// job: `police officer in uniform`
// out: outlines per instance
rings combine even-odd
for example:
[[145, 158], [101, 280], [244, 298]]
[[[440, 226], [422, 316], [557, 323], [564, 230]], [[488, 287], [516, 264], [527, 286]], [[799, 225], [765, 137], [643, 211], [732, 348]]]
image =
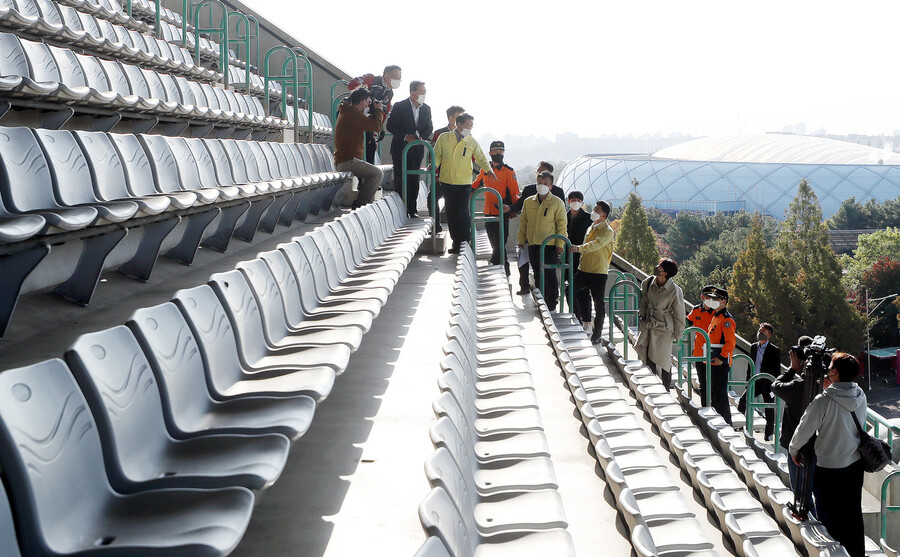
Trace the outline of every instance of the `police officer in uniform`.
[[[688, 327], [695, 327], [707, 332], [714, 314], [714, 310], [707, 306], [706, 302], [710, 299], [709, 294], [715, 291], [716, 287], [711, 285], [707, 285], [702, 288], [700, 293], [701, 303], [693, 306], [687, 317]], [[695, 363], [695, 369], [700, 387], [699, 391], [701, 404], [706, 404], [706, 363], [699, 361]], [[695, 357], [702, 357], [706, 352], [706, 342], [702, 334], [694, 334], [694, 344], [692, 354]]]
[[710, 299], [707, 305], [715, 311], [708, 331], [710, 340], [711, 354], [711, 400], [712, 406], [724, 419], [728, 424], [732, 426], [731, 412], [727, 392], [733, 352], [736, 344], [736, 325], [734, 320], [727, 309], [728, 291], [719, 287], [709, 294]]

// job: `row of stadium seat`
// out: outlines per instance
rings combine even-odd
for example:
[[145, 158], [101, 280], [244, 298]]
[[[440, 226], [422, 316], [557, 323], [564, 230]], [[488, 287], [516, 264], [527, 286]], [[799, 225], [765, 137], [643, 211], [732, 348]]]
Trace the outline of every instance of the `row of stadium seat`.
[[695, 514], [690, 509], [674, 478], [659, 455], [659, 450], [647, 434], [633, 407], [624, 397], [619, 386], [575, 316], [550, 312], [539, 291], [534, 289], [535, 301], [552, 346], [566, 377], [566, 382], [584, 426], [587, 430], [595, 456], [631, 533], [631, 542], [639, 556], [648, 557], [676, 552], [680, 555], [702, 557], [717, 555]]
[[[271, 233], [279, 223], [289, 227], [295, 218], [330, 210], [339, 191], [350, 183], [351, 174], [335, 171], [329, 152], [323, 145], [205, 139], [58, 130], [34, 130], [18, 127], [0, 129], [0, 246], [9, 255], [4, 266], [8, 276], [0, 297], [0, 336], [6, 327], [23, 281], [53, 245], [70, 239], [85, 238], [83, 253], [71, 277], [57, 288], [57, 293], [82, 305], [89, 303], [109, 252], [123, 239], [129, 228], [142, 227], [143, 235], [135, 254], [119, 271], [138, 280], [148, 280], [164, 239], [182, 219], [186, 222], [180, 242], [166, 255], [190, 265], [200, 244], [224, 253], [232, 236], [250, 242], [258, 228]], [[203, 240], [207, 227], [219, 216], [217, 228]]]
[[0, 25], [18, 32], [32, 34], [39, 38], [79, 47], [96, 54], [109, 56], [145, 67], [205, 81], [220, 81], [221, 74], [194, 64], [191, 54], [184, 48], [111, 22], [79, 11], [69, 6], [59, 5], [52, 0], [1, 0], [0, 5]]
[[57, 103], [69, 106], [74, 105], [115, 110], [118, 115], [131, 113], [174, 118], [181, 122], [187, 119], [244, 127], [280, 129], [289, 126], [288, 121], [267, 116], [259, 99], [242, 93], [124, 63], [76, 53], [71, 50], [22, 39], [11, 33], [0, 33], [0, 73], [0, 89], [6, 96]]
[[500, 267], [477, 267], [474, 253], [466, 243], [459, 258], [454, 288], [450, 325], [439, 384], [442, 393], [432, 404], [438, 419], [429, 432], [437, 451], [425, 462], [426, 475], [433, 490], [421, 504], [418, 515], [429, 538], [416, 555], [420, 557], [491, 555], [574, 555], [574, 549], [549, 452], [525, 351], [505, 274]]
[[[828, 533], [822, 524], [813, 518], [800, 522], [785, 506], [794, 499], [789, 483], [785, 455], [772, 453], [769, 446], [748, 433], [735, 430], [712, 408], [702, 407], [679, 389], [677, 399], [663, 389], [657, 376], [638, 360], [626, 361], [612, 343], [606, 343], [609, 354], [627, 380], [637, 400], [648, 414], [709, 508], [714, 512], [720, 528], [732, 541], [740, 557], [755, 557], [772, 554], [797, 554], [823, 557], [846, 555], [846, 551]], [[884, 555], [873, 541], [866, 539], [866, 554], [874, 556]]]
[[[228, 272], [211, 275], [209, 284], [176, 292], [173, 301], [136, 311], [126, 325], [80, 336], [65, 354], [65, 360], [55, 359], [0, 373], [0, 464], [9, 493], [9, 508], [0, 489], [0, 544], [6, 557], [31, 556], [137, 554], [184, 556], [227, 555], [240, 541], [252, 513], [255, 492], [271, 486], [281, 474], [291, 441], [300, 438], [310, 425], [317, 404], [330, 394], [333, 384], [427, 233], [429, 221], [408, 221], [398, 196], [394, 195], [342, 217]], [[361, 232], [366, 239], [355, 254], [328, 252], [332, 240], [348, 246]], [[331, 258], [346, 278], [329, 277], [327, 268], [314, 261]]]

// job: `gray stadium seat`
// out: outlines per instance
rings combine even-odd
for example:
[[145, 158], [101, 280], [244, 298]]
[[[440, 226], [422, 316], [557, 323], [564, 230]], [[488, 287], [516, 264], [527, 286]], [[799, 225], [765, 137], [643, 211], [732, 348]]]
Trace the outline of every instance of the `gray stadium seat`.
[[173, 299], [185, 317], [198, 344], [210, 384], [212, 396], [218, 400], [227, 400], [238, 397], [257, 396], [284, 396], [307, 395], [318, 401], [324, 400], [330, 393], [336, 376], [333, 370], [325, 368], [297, 370], [288, 366], [262, 371], [246, 370], [241, 363], [234, 331], [221, 303], [210, 286], [203, 285], [190, 289], [177, 291]]
[[304, 344], [303, 335], [293, 335], [282, 339], [277, 343], [271, 345], [267, 342], [259, 307], [243, 274], [238, 269], [226, 272], [213, 274], [209, 278], [209, 284], [217, 295], [236, 333], [239, 355], [244, 369], [252, 372], [270, 369], [289, 369], [312, 370], [329, 369], [338, 374], [342, 373], [349, 362], [350, 348], [343, 344], [328, 345], [326, 346]]
[[292, 335], [298, 335], [304, 344], [312, 346], [327, 346], [337, 344], [345, 344], [353, 351], [358, 348], [362, 337], [362, 330], [357, 327], [344, 327], [336, 328], [322, 327], [308, 321], [300, 324], [305, 326], [294, 328], [288, 326], [284, 302], [280, 289], [267, 263], [260, 258], [240, 263], [236, 266], [245, 276], [262, 314], [267, 344], [276, 345]]
[[333, 227], [326, 225], [311, 233], [295, 239], [314, 266], [321, 266], [325, 280], [319, 292], [319, 297], [328, 296], [344, 299], [370, 299], [377, 300], [383, 305], [392, 291], [399, 277], [392, 274], [386, 275], [365, 275], [351, 276], [347, 269], [341, 243], [334, 234]]
[[[307, 313], [305, 305], [310, 304], [311, 309], [315, 307], [314, 295], [308, 287], [301, 291], [297, 281], [297, 277], [286, 257], [282, 251], [277, 249], [260, 254], [260, 258], [264, 260], [270, 269], [283, 297], [288, 327], [293, 330], [300, 330], [305, 327], [319, 327], [340, 329], [346, 327], [353, 327], [358, 329], [363, 333], [368, 332], [374, 318], [369, 314], [330, 312]], [[312, 300], [304, 300], [305, 295]]]
[[259, 490], [269, 487], [277, 480], [286, 462], [289, 446], [288, 438], [276, 433], [254, 436], [221, 434], [176, 441], [168, 434], [163, 416], [160, 390], [146, 357], [129, 328], [121, 326], [80, 336], [66, 352], [65, 357], [91, 409], [98, 427], [108, 476], [112, 487], [121, 494], [167, 488], [218, 488], [238, 486]]
[[423, 544], [417, 551], [413, 557], [455, 557], [450, 554], [443, 542], [438, 538], [434, 536], [429, 536]]
[[150, 555], [188, 557], [225, 556], [235, 548], [248, 525], [253, 505], [253, 493], [238, 487], [207, 491], [173, 489], [126, 495], [116, 494], [107, 480], [97, 428], [79, 388], [63, 360], [53, 359], [22, 368], [7, 370], [0, 374], [0, 463], [8, 480], [23, 554], [44, 557], [68, 555]]
[[446, 492], [440, 488], [434, 488], [419, 506], [419, 518], [427, 534], [441, 539], [454, 557], [497, 557], [513, 555], [520, 557], [544, 557], [551, 555], [555, 557], [574, 557], [575, 553], [571, 536], [563, 529], [484, 538], [470, 529], [462, 516]]
[[288, 398], [260, 397], [235, 398], [224, 402], [214, 400], [210, 394], [199, 348], [182, 314], [174, 304], [167, 303], [135, 311], [127, 324], [140, 344], [161, 387], [164, 416], [170, 434], [179, 440], [219, 433], [254, 435], [269, 433], [279, 433], [294, 441], [306, 432], [310, 425], [315, 411], [315, 401], [308, 397], [300, 395]]
[[6, 490], [1, 481], [0, 484], [0, 545], [4, 550], [4, 557], [21, 557], [15, 530], [15, 526]]

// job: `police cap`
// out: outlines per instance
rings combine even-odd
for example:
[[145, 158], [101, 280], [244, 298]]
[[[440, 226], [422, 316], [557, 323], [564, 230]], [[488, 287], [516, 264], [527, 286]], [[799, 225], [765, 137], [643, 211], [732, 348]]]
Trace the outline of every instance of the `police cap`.
[[499, 140], [495, 140], [490, 143], [490, 145], [489, 150], [493, 150], [497, 149], [506, 151], [505, 150], [505, 146], [504, 142]]
[[716, 289], [716, 286], [712, 285], [707, 285], [702, 288], [700, 292], [701, 296], [708, 296], [713, 295]]
[[722, 288], [717, 287], [713, 287], [713, 290], [707, 294], [708, 296], [719, 299], [728, 300], [729, 296], [727, 290]]

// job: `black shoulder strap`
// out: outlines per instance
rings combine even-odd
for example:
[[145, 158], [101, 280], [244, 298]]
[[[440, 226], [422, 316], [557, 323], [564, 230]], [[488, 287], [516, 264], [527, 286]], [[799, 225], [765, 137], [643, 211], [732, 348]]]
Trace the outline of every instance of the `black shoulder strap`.
[[859, 433], [861, 438], [867, 434], [863, 429], [861, 426], [859, 421], [854, 411], [850, 411], [852, 417]]

